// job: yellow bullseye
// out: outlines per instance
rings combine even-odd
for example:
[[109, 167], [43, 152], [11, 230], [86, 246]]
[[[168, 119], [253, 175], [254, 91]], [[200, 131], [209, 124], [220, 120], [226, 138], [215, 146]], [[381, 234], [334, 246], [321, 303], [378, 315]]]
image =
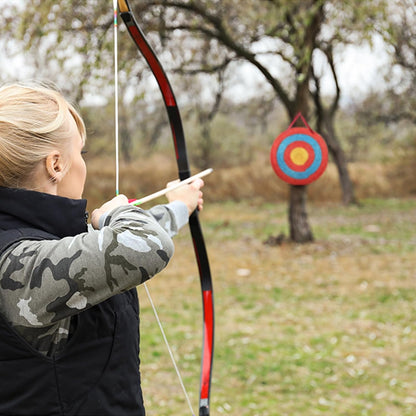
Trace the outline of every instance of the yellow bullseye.
[[301, 147], [297, 147], [290, 152], [290, 160], [295, 164], [299, 166], [300, 166], [304, 165], [307, 161], [309, 157], [307, 150]]

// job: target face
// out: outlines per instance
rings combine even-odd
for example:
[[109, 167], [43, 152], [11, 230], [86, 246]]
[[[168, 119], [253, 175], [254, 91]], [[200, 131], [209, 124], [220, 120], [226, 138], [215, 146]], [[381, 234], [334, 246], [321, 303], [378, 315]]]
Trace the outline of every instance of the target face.
[[311, 183], [320, 177], [326, 168], [328, 160], [328, 152], [326, 144], [321, 136], [307, 128], [295, 127], [287, 130], [278, 136], [275, 140], [271, 149], [270, 158], [272, 166], [275, 172], [281, 179], [290, 184], [295, 185], [306, 185]]

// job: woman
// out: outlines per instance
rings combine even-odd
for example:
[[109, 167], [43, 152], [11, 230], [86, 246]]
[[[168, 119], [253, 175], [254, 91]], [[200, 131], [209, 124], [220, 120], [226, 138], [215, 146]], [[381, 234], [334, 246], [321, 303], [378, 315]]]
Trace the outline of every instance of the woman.
[[81, 200], [86, 176], [86, 167], [82, 155], [86, 137], [84, 124], [76, 110], [57, 92], [44, 87], [14, 84], [0, 89], [0, 415], [145, 415], [140, 383], [139, 360], [139, 313], [136, 286], [160, 272], [167, 264], [173, 253], [172, 238], [184, 224], [192, 211], [203, 206], [201, 187], [204, 182], [199, 179], [168, 194], [169, 204], [154, 207], [147, 211], [129, 205], [126, 196], [119, 195], [92, 212], [91, 224], [87, 226], [85, 211], [87, 201]]

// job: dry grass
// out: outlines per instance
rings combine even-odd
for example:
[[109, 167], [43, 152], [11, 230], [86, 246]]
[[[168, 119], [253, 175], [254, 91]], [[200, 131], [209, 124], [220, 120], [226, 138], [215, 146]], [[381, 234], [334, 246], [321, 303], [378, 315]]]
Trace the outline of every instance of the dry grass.
[[[257, 202], [267, 202], [286, 201], [288, 194], [288, 186], [275, 175], [268, 160], [260, 158], [248, 165], [229, 168], [216, 168], [213, 174], [206, 178], [205, 199], [209, 202], [253, 200]], [[355, 187], [356, 194], [359, 199], [366, 198], [377, 198], [406, 197], [416, 195], [416, 165], [413, 158], [398, 164], [389, 164], [375, 163], [371, 164], [359, 163], [349, 165], [350, 175]], [[168, 181], [174, 180], [177, 176], [176, 167], [172, 159], [159, 154], [130, 164], [121, 163], [120, 176], [120, 192], [132, 197], [137, 197], [146, 195], [164, 187]], [[94, 207], [112, 197], [115, 192], [115, 170], [114, 161], [110, 159], [92, 159], [88, 161], [88, 177], [85, 193], [89, 203], [89, 207]], [[331, 202], [341, 201], [341, 192], [336, 167], [330, 163], [327, 170], [317, 182], [309, 186], [308, 197], [310, 201]]]
[[[202, 217], [214, 278], [216, 306], [216, 345], [212, 395], [212, 414], [263, 416], [286, 415], [290, 416], [339, 415], [409, 416], [416, 414], [416, 395], [414, 391], [416, 380], [416, 199], [398, 200], [366, 200], [361, 207], [342, 207], [337, 204], [309, 204], [309, 214], [316, 238], [316, 243], [306, 245], [284, 244], [275, 248], [262, 243], [268, 236], [287, 231], [286, 204], [227, 203], [207, 205]], [[151, 288], [193, 401], [196, 408], [199, 381], [200, 311], [200, 295], [196, 268], [187, 231], [183, 230], [176, 240], [176, 254], [169, 268], [150, 283]], [[189, 414], [144, 294], [140, 288], [139, 292], [142, 305], [142, 364], [144, 392], [149, 416], [184, 415]]]

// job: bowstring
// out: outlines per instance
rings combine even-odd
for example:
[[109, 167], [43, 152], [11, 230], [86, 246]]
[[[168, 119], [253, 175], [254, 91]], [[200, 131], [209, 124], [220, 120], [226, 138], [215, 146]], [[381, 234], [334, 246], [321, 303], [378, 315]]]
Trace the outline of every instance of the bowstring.
[[118, 109], [119, 105], [118, 90], [118, 9], [118, 5], [117, 0], [113, 0], [113, 10], [114, 14], [113, 35], [114, 46], [113, 50], [114, 54], [114, 94], [115, 130], [115, 168], [116, 176], [115, 182], [116, 195], [120, 194], [119, 193], [119, 129], [119, 114]]
[[155, 306], [153, 300], [146, 282], [143, 283], [143, 284], [154, 313], [157, 322], [169, 354], [177, 375], [184, 394], [188, 405], [192, 415], [195, 416], [191, 402], [187, 391], [184, 384], [178, 367], [171, 348], [167, 338], [162, 324]]
[[[118, 4], [117, 0], [113, 0], [114, 22], [114, 34], [113, 38], [114, 42], [114, 87], [115, 91], [114, 98], [115, 102], [114, 106], [115, 120], [115, 151], [116, 179], [115, 183], [116, 191], [116, 195], [119, 195], [119, 119], [119, 113], [118, 109], [119, 105], [118, 86]], [[168, 340], [161, 321], [146, 282], [143, 283], [143, 284], [152, 309], [160, 330], [173, 365], [192, 416], [196, 416], [191, 403], [190, 398], [185, 386], [180, 372], [173, 354], [173, 352]]]

